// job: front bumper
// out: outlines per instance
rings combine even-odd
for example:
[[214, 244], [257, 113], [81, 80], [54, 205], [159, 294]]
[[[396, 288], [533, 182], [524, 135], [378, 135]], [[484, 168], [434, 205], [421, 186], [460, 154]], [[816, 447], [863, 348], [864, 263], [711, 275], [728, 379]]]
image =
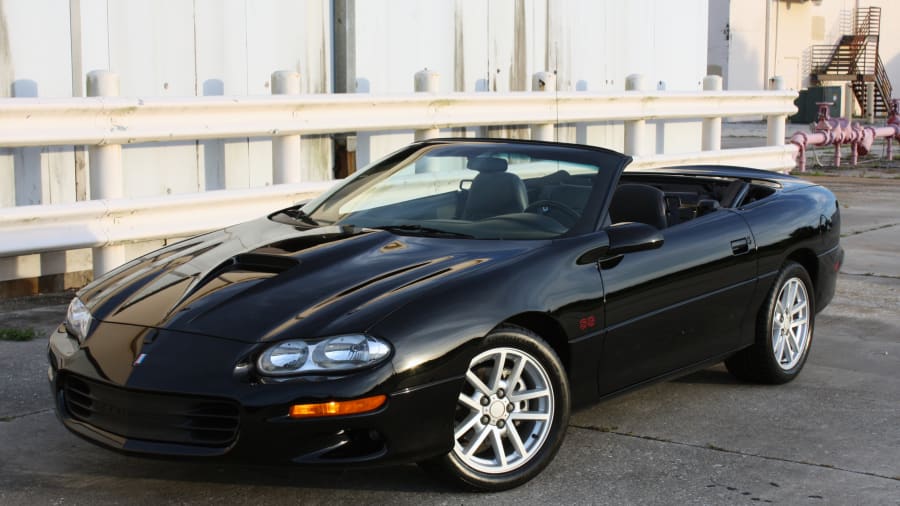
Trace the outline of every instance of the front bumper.
[[[58, 417], [70, 431], [96, 444], [125, 453], [174, 457], [217, 457], [256, 461], [322, 465], [419, 461], [449, 451], [452, 444], [452, 420], [461, 378], [449, 378], [412, 388], [393, 388], [393, 370], [389, 364], [342, 378], [315, 378], [266, 384], [236, 373], [236, 366], [255, 345], [215, 338], [102, 322], [82, 346], [61, 327], [50, 336], [48, 375]], [[290, 405], [361, 397], [386, 393], [388, 401], [376, 411], [353, 415], [292, 420], [288, 415]], [[139, 364], [134, 363], [141, 353], [148, 357]]]
[[841, 267], [844, 261], [844, 250], [841, 245], [837, 246], [819, 256], [818, 262], [819, 270], [817, 274], [816, 293], [816, 311], [820, 312], [830, 303], [835, 294], [837, 278]]

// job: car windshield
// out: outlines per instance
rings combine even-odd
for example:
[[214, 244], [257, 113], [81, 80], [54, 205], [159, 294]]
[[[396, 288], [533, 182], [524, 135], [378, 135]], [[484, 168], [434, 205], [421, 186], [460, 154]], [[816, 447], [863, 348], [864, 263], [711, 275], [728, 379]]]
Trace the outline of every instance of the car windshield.
[[577, 227], [595, 227], [598, 215], [616, 172], [627, 158], [620, 154], [595, 148], [508, 141], [454, 141], [419, 144], [399, 151], [357, 174], [335, 189], [292, 214], [294, 219], [317, 225], [337, 225], [385, 229], [399, 234], [486, 239], [546, 239], [563, 235]]

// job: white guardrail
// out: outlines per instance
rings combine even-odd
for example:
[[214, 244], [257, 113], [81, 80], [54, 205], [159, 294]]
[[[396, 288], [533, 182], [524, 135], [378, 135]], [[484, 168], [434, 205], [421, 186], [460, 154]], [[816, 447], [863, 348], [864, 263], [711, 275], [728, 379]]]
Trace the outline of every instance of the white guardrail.
[[[108, 247], [127, 242], [191, 235], [245, 220], [318, 193], [335, 183], [297, 182], [297, 150], [300, 135], [351, 132], [415, 130], [417, 139], [436, 137], [442, 128], [500, 125], [530, 125], [533, 139], [553, 140], [554, 125], [622, 120], [625, 125], [625, 151], [635, 157], [634, 167], [694, 164], [734, 164], [774, 170], [793, 168], [796, 147], [783, 145], [786, 115], [794, 113], [796, 92], [783, 90], [778, 79], [770, 91], [721, 91], [721, 78], [705, 77], [703, 92], [642, 91], [641, 76], [629, 76], [627, 92], [600, 92], [416, 93], [390, 95], [347, 94], [238, 97], [124, 98], [102, 96], [55, 99], [25, 98], [0, 99], [0, 147], [83, 145], [91, 146], [91, 200], [73, 203], [14, 207], [0, 210], [0, 257], [90, 247], [95, 248], [95, 274], [125, 260], [121, 253], [97, 262]], [[121, 198], [121, 145], [147, 142], [250, 137], [273, 136], [273, 187], [245, 190], [220, 190], [201, 193], [133, 199]], [[703, 119], [703, 152], [653, 155], [642, 152], [646, 120]], [[769, 118], [768, 147], [721, 150], [721, 117], [762, 116]], [[273, 90], [296, 90], [296, 73], [273, 73]], [[542, 73], [535, 74], [535, 90], [555, 88], [555, 75]], [[416, 74], [417, 91], [436, 90], [436, 77]], [[92, 78], [101, 80], [98, 95], [104, 94], [103, 81], [109, 73], [92, 73], [88, 80], [89, 95]]]

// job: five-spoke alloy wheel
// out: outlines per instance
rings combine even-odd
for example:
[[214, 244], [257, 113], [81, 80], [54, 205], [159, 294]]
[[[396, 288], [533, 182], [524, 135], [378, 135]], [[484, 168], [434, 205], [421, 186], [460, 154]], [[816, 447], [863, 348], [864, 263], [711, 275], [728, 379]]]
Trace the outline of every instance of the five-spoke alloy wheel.
[[815, 309], [813, 285], [806, 270], [797, 262], [787, 261], [781, 269], [757, 318], [756, 340], [753, 345], [728, 358], [725, 363], [729, 371], [737, 377], [746, 380], [773, 384], [789, 382], [798, 375], [807, 358], [813, 337]]
[[809, 296], [805, 284], [801, 279], [795, 277], [788, 280], [783, 284], [777, 297], [772, 320], [772, 344], [774, 357], [779, 367], [786, 371], [793, 369], [804, 356], [808, 345], [811, 332]]
[[540, 472], [549, 462], [561, 444], [569, 414], [569, 389], [564, 369], [554, 350], [539, 337], [526, 329], [504, 325], [486, 337], [480, 351], [471, 360], [458, 396], [453, 426], [453, 448], [448, 454], [425, 463], [425, 467], [444, 477], [473, 489], [486, 490], [503, 490], [524, 483]]

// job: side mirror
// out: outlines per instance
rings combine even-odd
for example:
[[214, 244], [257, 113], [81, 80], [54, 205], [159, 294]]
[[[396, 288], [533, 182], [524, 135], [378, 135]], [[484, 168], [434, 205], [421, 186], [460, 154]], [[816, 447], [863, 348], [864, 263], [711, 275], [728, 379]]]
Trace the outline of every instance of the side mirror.
[[654, 227], [643, 223], [631, 222], [626, 222], [613, 225], [606, 230], [609, 238], [609, 248], [607, 252], [608, 256], [613, 256], [633, 252], [655, 249], [661, 247], [664, 241], [664, 237], [660, 231]]
[[662, 233], [655, 228], [647, 224], [632, 222], [623, 222], [611, 226], [605, 231], [608, 242], [590, 249], [581, 255], [577, 260], [577, 264], [581, 265], [598, 262], [605, 262], [617, 258], [621, 261], [621, 255], [626, 253], [654, 249], [662, 246], [664, 239]]

